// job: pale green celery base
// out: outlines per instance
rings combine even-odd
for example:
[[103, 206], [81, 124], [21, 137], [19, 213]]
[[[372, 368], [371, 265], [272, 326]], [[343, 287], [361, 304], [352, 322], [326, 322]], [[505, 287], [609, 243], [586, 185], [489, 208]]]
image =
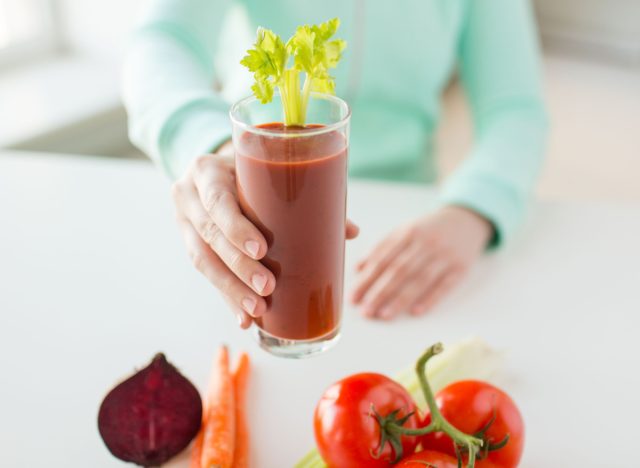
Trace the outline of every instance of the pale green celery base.
[[[461, 380], [473, 379], [478, 380], [487, 380], [497, 373], [502, 365], [504, 357], [502, 353], [491, 348], [486, 342], [479, 338], [471, 338], [452, 345], [446, 346], [442, 353], [432, 358], [427, 365], [427, 377], [435, 393], [451, 383]], [[409, 367], [395, 375], [395, 380], [407, 389], [420, 409], [424, 411], [426, 407], [426, 403], [413, 367]], [[316, 448], [309, 451], [293, 468], [327, 468]]]
[[312, 79], [306, 74], [304, 82], [301, 91], [300, 82], [300, 71], [293, 69], [289, 69], [284, 71], [283, 80], [283, 84], [279, 87], [284, 116], [285, 126], [304, 126], [306, 122], [306, 114], [311, 88]]

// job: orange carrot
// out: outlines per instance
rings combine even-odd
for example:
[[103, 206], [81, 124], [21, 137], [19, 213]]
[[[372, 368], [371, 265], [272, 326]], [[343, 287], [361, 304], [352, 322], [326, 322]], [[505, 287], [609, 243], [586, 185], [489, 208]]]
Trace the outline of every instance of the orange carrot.
[[236, 414], [235, 448], [233, 460], [233, 468], [249, 468], [249, 429], [246, 416], [246, 395], [247, 391], [250, 366], [250, 361], [247, 353], [241, 353], [239, 360], [233, 376], [235, 390]]
[[229, 355], [227, 347], [223, 346], [219, 350], [214, 362], [211, 382], [206, 404], [207, 408], [203, 436], [201, 468], [232, 468], [235, 438], [235, 408], [233, 382], [231, 376], [229, 365]]
[[198, 433], [195, 439], [192, 447], [190, 463], [189, 468], [201, 468], [203, 442], [204, 438], [204, 429], [206, 425], [206, 408], [203, 408], [203, 420], [200, 431]]

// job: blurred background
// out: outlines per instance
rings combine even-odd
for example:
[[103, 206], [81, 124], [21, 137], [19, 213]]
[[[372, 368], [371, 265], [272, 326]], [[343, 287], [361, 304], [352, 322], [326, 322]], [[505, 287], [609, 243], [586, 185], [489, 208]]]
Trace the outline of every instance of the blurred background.
[[[0, 148], [122, 158], [145, 158], [127, 141], [126, 116], [120, 101], [120, 61], [141, 0], [0, 0]], [[547, 164], [538, 189], [540, 198], [628, 200], [640, 197], [640, 0], [534, 0], [544, 54], [545, 85], [552, 122], [552, 131]], [[471, 128], [462, 92], [454, 79], [445, 95], [443, 122], [439, 130], [438, 155], [443, 176], [449, 173], [463, 156], [471, 141]], [[221, 81], [236, 70], [236, 60], [252, 41], [253, 31], [249, 31], [242, 9], [233, 8], [226, 20], [218, 65]], [[233, 79], [233, 87], [223, 88], [224, 93], [231, 101], [248, 88], [248, 83]]]

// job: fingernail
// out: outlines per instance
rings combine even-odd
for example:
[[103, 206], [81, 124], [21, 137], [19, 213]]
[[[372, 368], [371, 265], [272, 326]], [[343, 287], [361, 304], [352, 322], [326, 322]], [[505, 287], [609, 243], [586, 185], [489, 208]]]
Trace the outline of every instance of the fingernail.
[[243, 324], [243, 318], [242, 314], [237, 314], [238, 323], [241, 328]]
[[267, 282], [267, 278], [265, 275], [259, 274], [254, 274], [252, 277], [252, 284], [254, 288], [258, 293], [262, 293], [264, 289]]
[[248, 253], [254, 258], [256, 258], [258, 254], [260, 246], [258, 242], [254, 240], [250, 240], [245, 242], [245, 248]]
[[243, 308], [248, 314], [253, 315], [256, 308], [257, 304], [256, 300], [250, 297], [245, 297], [241, 302]]

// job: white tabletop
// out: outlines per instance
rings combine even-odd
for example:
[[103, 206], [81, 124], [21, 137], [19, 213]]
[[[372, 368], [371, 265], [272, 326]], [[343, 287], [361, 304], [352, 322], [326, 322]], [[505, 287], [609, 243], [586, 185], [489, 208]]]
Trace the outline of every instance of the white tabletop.
[[[249, 350], [255, 365], [249, 404], [253, 436], [253, 455], [257, 468], [284, 468], [290, 466], [313, 445], [311, 418], [315, 402], [326, 385], [347, 374], [368, 369], [392, 374], [412, 361], [424, 347], [440, 339], [447, 343], [476, 334], [509, 354], [501, 383], [519, 404], [525, 417], [527, 436], [523, 467], [623, 467], [636, 462], [640, 353], [640, 205], [538, 203], [533, 210], [526, 231], [507, 249], [484, 259], [453, 295], [428, 316], [385, 323], [364, 320], [347, 306], [342, 340], [332, 351], [311, 360], [294, 361], [275, 358], [258, 349], [249, 333], [242, 332], [214, 289], [191, 268], [174, 223], [167, 181], [146, 162], [4, 153], [0, 161], [0, 465], [15, 468], [43, 466], [73, 468], [122, 466], [105, 449], [96, 430], [97, 409], [105, 392], [118, 380], [162, 350], [201, 390], [205, 387], [214, 349], [227, 342], [233, 351]], [[434, 192], [418, 186], [355, 182], [350, 183], [350, 216], [362, 226], [362, 236], [348, 245], [347, 270], [350, 274], [354, 260], [394, 225], [425, 212]]]

